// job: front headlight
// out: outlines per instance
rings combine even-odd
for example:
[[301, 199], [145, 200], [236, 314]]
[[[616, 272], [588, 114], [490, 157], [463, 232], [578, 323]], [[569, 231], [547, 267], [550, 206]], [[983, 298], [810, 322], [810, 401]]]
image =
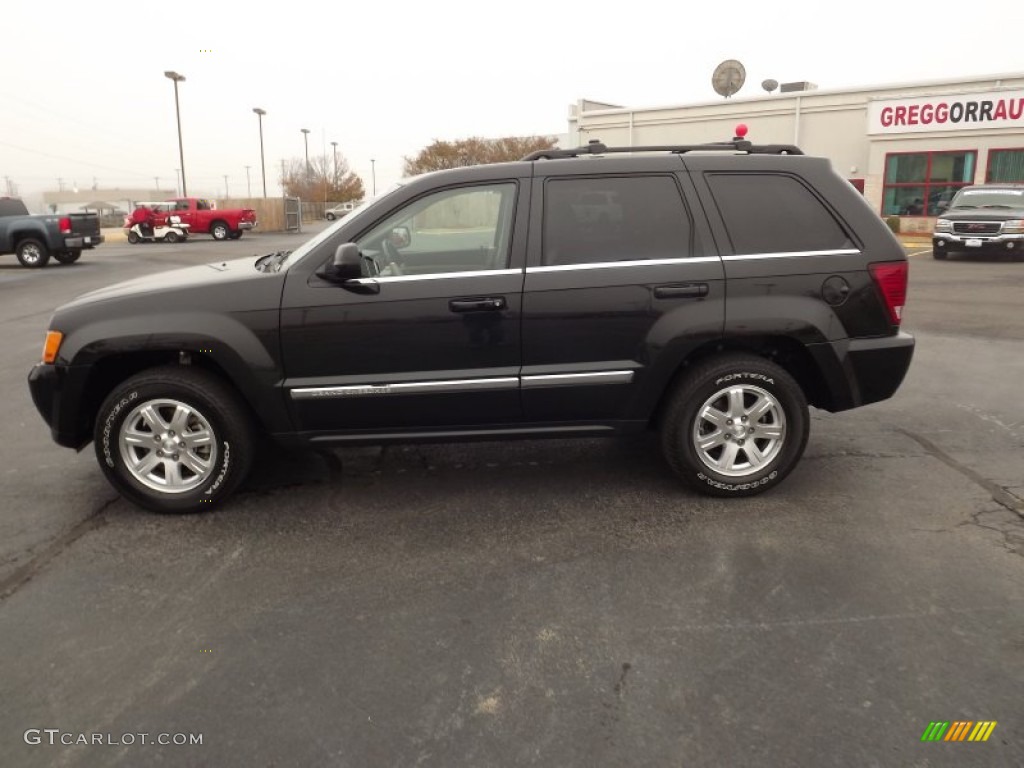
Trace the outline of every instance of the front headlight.
[[952, 232], [952, 222], [949, 220], [940, 218], [936, 220], [935, 227], [935, 232]]
[[1024, 233], [1024, 220], [1008, 220], [1003, 223], [1003, 233], [1017, 234]]

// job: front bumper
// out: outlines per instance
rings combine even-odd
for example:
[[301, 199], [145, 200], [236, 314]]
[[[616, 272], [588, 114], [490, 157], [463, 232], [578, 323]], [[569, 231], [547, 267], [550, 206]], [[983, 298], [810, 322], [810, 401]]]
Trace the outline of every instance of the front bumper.
[[932, 240], [934, 249], [950, 252], [1010, 253], [1024, 249], [1024, 233], [1011, 233], [991, 235], [970, 235], [955, 233], [933, 233]]
[[32, 368], [27, 379], [33, 402], [43, 418], [50, 427], [53, 440], [61, 446], [79, 449], [90, 442], [91, 436], [88, 424], [78, 423], [68, 407], [67, 403], [81, 403], [80, 393], [83, 376], [75, 375], [79, 369], [62, 366], [39, 363]]
[[827, 402], [815, 404], [830, 411], [837, 412], [884, 400], [895, 394], [909, 369], [915, 344], [914, 336], [901, 331], [895, 335], [877, 338], [851, 339], [808, 345], [808, 349], [816, 362], [830, 396]]

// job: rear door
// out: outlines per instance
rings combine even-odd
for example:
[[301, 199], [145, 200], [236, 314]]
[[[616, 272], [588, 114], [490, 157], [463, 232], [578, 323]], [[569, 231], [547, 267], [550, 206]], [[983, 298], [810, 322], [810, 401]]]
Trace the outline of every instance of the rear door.
[[692, 205], [695, 195], [678, 155], [654, 157], [553, 160], [536, 162], [528, 268], [524, 288], [522, 395], [525, 419], [531, 422], [615, 421], [644, 419], [682, 358], [695, 347], [722, 336], [725, 290], [722, 263], [714, 249], [701, 212]]

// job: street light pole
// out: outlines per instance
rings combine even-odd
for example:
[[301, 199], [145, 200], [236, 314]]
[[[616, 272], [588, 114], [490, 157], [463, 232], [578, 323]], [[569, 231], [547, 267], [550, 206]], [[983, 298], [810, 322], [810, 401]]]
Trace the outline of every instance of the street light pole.
[[247, 197], [251, 199], [250, 169], [251, 166], [247, 165], [246, 166], [247, 190]]
[[334, 182], [337, 183], [337, 146], [338, 142], [332, 140], [331, 144], [333, 148], [334, 174]]
[[178, 92], [178, 83], [185, 81], [185, 77], [174, 71], [165, 71], [163, 74], [174, 82], [175, 101], [179, 149], [179, 156], [181, 167], [181, 176], [182, 196], [187, 198], [187, 191], [184, 160], [183, 155], [182, 133], [181, 129], [179, 97]]
[[261, 168], [263, 188], [263, 197], [267, 198], [265, 168], [264, 149], [262, 125], [262, 116], [266, 114], [266, 111], [258, 107], [253, 109], [253, 112], [258, 115], [261, 153]]
[[309, 163], [308, 150], [308, 135], [311, 130], [304, 128], [300, 131], [304, 134], [305, 154], [306, 178], [306, 182], [308, 186], [311, 176]]
[[228, 175], [224, 175], [223, 177], [225, 181], [225, 199], [228, 199], [230, 196], [228, 186]]
[[371, 159], [372, 186], [372, 196], [375, 197], [376, 195], [375, 169], [375, 159]]
[[175, 195], [179, 195], [180, 183], [180, 169], [175, 168], [176, 178]]

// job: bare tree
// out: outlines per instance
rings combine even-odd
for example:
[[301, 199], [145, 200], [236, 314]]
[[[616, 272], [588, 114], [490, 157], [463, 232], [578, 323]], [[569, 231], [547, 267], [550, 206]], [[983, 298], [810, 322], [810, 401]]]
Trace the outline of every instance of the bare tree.
[[452, 142], [436, 140], [422, 150], [414, 157], [404, 157], [404, 173], [409, 176], [436, 170], [518, 160], [534, 151], [553, 148], [556, 142], [552, 136], [528, 136], [526, 137], [506, 137], [494, 139], [485, 139], [477, 137]]
[[300, 198], [304, 200], [323, 200], [333, 202], [347, 202], [364, 198], [365, 190], [361, 178], [350, 169], [347, 161], [339, 152], [336, 165], [333, 155], [310, 156], [308, 170], [304, 158], [293, 158], [285, 164], [281, 181], [286, 195]]

